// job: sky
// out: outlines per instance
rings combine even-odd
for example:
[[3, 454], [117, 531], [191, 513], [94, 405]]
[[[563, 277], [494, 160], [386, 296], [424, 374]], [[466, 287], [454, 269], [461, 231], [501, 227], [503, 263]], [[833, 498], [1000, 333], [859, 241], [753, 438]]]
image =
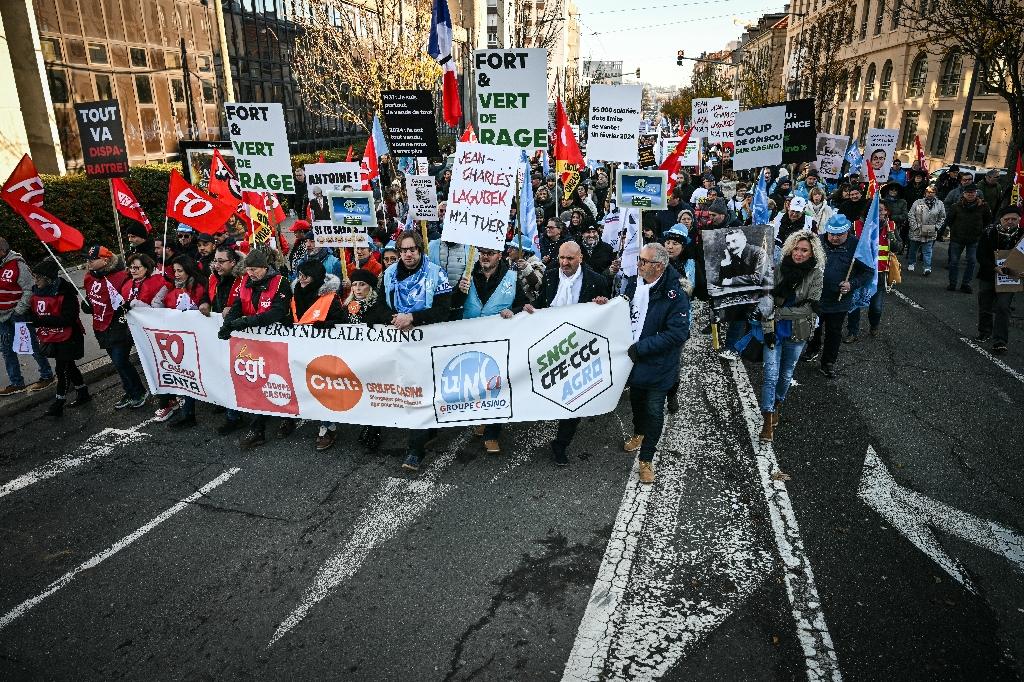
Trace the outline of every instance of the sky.
[[[677, 51], [682, 48], [688, 57], [698, 57], [702, 51], [719, 51], [742, 34], [744, 22], [754, 23], [762, 14], [783, 11], [784, 1], [773, 5], [771, 0], [651, 0], [641, 3], [618, 0], [575, 0], [579, 13], [581, 36], [581, 60], [623, 61], [623, 72], [631, 74], [639, 67], [642, 81], [658, 86], [683, 86], [688, 84], [693, 63], [688, 61], [683, 67], [677, 66]], [[624, 83], [636, 82], [634, 77], [623, 78]]]

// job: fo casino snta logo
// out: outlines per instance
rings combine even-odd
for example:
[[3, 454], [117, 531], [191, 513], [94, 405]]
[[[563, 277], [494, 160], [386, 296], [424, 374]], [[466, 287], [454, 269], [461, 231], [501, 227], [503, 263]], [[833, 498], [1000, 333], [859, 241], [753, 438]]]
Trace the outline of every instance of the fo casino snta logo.
[[511, 392], [508, 380], [508, 364], [509, 346], [508, 341], [493, 341], [433, 347], [431, 351], [434, 369], [435, 391], [434, 405], [437, 422], [455, 422], [489, 418], [510, 418], [512, 414]]
[[571, 412], [575, 411], [612, 387], [612, 373], [609, 340], [603, 336], [569, 323], [563, 323], [530, 347], [529, 354], [532, 388], [533, 392]]

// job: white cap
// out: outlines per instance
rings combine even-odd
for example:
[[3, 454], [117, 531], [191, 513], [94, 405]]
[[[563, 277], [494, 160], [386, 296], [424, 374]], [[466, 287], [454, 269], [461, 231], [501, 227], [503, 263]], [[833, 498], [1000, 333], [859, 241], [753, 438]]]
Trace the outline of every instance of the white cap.
[[806, 201], [803, 197], [799, 196], [794, 196], [790, 201], [788, 210], [791, 211], [803, 212], [806, 207]]

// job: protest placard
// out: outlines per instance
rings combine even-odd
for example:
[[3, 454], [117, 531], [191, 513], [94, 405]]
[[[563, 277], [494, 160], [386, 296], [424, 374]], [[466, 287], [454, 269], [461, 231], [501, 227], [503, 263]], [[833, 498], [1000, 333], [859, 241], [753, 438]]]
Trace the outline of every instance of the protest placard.
[[704, 136], [709, 134], [711, 125], [710, 112], [713, 104], [722, 102], [721, 98], [696, 98], [691, 101], [691, 124], [694, 129], [694, 133]]
[[78, 103], [74, 105], [86, 175], [93, 178], [111, 178], [127, 176], [129, 168], [128, 153], [125, 145], [124, 132], [118, 102], [114, 100]]
[[849, 141], [849, 137], [844, 135], [833, 135], [825, 133], [817, 134], [816, 152], [817, 168], [823, 178], [836, 179], [840, 177], [845, 154]]
[[618, 205], [622, 207], [631, 207], [660, 210], [667, 207], [667, 171], [661, 170], [627, 169], [621, 167], [616, 174], [616, 194]]
[[759, 300], [764, 292], [772, 288], [774, 275], [773, 256], [775, 228], [769, 224], [702, 230], [701, 235], [708, 292], [713, 298], [714, 307], [719, 309], [730, 306], [753, 303]]
[[769, 107], [740, 111], [736, 120], [736, 128], [735, 149], [733, 157], [733, 169], [738, 170], [781, 164], [784, 141], [784, 130], [786, 106], [781, 105]]
[[590, 85], [590, 106], [587, 151], [587, 160], [598, 160], [610, 162], [618, 161], [637, 164], [638, 158], [637, 136], [641, 121], [640, 107], [642, 86], [638, 85]]
[[637, 163], [640, 168], [647, 169], [653, 168], [657, 165], [653, 141], [646, 141], [638, 146]]
[[314, 242], [317, 246], [340, 247], [368, 246], [368, 228], [377, 226], [376, 209], [372, 192], [368, 191], [329, 192], [328, 197], [331, 209], [331, 223], [326, 224], [318, 222], [313, 225]]
[[899, 135], [899, 129], [887, 129], [869, 128], [866, 137], [865, 157], [872, 166], [876, 181], [880, 184], [888, 182], [888, 177], [890, 172]]
[[708, 143], [725, 142], [733, 142], [735, 135], [735, 129], [736, 117], [739, 111], [739, 100], [724, 100], [718, 99], [713, 101], [712, 100], [708, 116], [709, 122]]
[[361, 189], [361, 173], [360, 164], [355, 162], [334, 162], [330, 163], [315, 163], [305, 165], [307, 188], [314, 242], [319, 246], [342, 246], [341, 239], [335, 231], [329, 196], [333, 193], [349, 192]]
[[548, 148], [547, 79], [547, 49], [518, 49], [514, 50], [477, 50], [474, 54], [476, 94], [478, 113], [477, 137], [480, 144], [513, 146], [531, 151]]
[[388, 90], [381, 93], [382, 107], [382, 114], [387, 131], [387, 138], [390, 154], [394, 156], [425, 157], [435, 157], [440, 156], [435, 115], [432, 94], [426, 90]]
[[814, 161], [816, 157], [815, 99], [788, 100], [785, 104], [786, 115], [782, 163], [796, 163], [806, 161]]
[[416, 175], [429, 175], [429, 162], [427, 157], [416, 157]]
[[427, 175], [409, 175], [405, 177], [405, 182], [409, 207], [409, 212], [413, 220], [438, 221], [438, 204], [435, 177]]
[[[995, 272], [995, 291], [998, 293], [1012, 293], [1024, 291], [1024, 280], [1019, 276], [1011, 276]], [[1008, 250], [997, 250], [995, 253], [995, 264], [998, 269], [1007, 265], [1008, 256], [1012, 253]]]
[[461, 141], [457, 144], [447, 208], [443, 224], [442, 239], [449, 242], [465, 244], [491, 249], [504, 250], [511, 206], [515, 193], [516, 173], [521, 154], [518, 148]]
[[226, 118], [235, 157], [237, 175], [242, 190], [293, 193], [295, 189], [282, 105], [278, 103], [225, 103]]

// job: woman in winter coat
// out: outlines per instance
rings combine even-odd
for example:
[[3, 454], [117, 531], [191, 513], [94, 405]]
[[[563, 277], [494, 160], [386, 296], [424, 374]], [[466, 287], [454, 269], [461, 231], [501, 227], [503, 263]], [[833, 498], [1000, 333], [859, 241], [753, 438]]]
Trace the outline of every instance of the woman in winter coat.
[[762, 298], [758, 305], [764, 331], [763, 380], [761, 394], [761, 407], [764, 419], [760, 440], [767, 442], [772, 440], [774, 428], [778, 423], [780, 411], [790, 386], [795, 366], [807, 342], [813, 332], [822, 291], [825, 258], [820, 239], [807, 229], [791, 233], [782, 246], [780, 263], [775, 267], [774, 286], [769, 295]]
[[144, 307], [162, 308], [169, 289], [163, 275], [154, 273], [155, 263], [153, 259], [143, 254], [134, 254], [128, 257], [127, 266], [130, 278], [122, 285], [121, 294], [129, 308]]
[[79, 406], [91, 401], [91, 396], [76, 362], [84, 356], [84, 328], [81, 322], [77, 293], [73, 284], [59, 276], [59, 266], [55, 260], [48, 258], [32, 269], [35, 281], [32, 291], [30, 310], [41, 352], [44, 356], [55, 360], [55, 375], [58, 380], [55, 399], [46, 412], [47, 416], [62, 417], [67, 394], [71, 387], [76, 388], [76, 397], [68, 406]]
[[925, 197], [918, 200], [911, 206], [908, 216], [908, 225], [909, 246], [907, 257], [907, 271], [915, 272], [917, 256], [919, 249], [922, 254], [924, 266], [923, 276], [931, 275], [932, 268], [932, 259], [934, 243], [946, 217], [944, 203], [937, 198], [937, 191], [934, 185], [930, 185], [925, 191]]
[[828, 204], [826, 195], [824, 190], [819, 187], [814, 187], [809, 192], [809, 207], [815, 226], [824, 226], [836, 211]]
[[[163, 301], [163, 308], [184, 312], [199, 309], [199, 305], [207, 299], [207, 287], [210, 280], [203, 276], [191, 256], [181, 255], [176, 257], [169, 263], [168, 271], [172, 279], [171, 286]], [[177, 397], [162, 393], [158, 398], [158, 409], [154, 416], [157, 421], [168, 421], [168, 428], [173, 429], [191, 428], [197, 424], [195, 416], [195, 398], [191, 396]]]

